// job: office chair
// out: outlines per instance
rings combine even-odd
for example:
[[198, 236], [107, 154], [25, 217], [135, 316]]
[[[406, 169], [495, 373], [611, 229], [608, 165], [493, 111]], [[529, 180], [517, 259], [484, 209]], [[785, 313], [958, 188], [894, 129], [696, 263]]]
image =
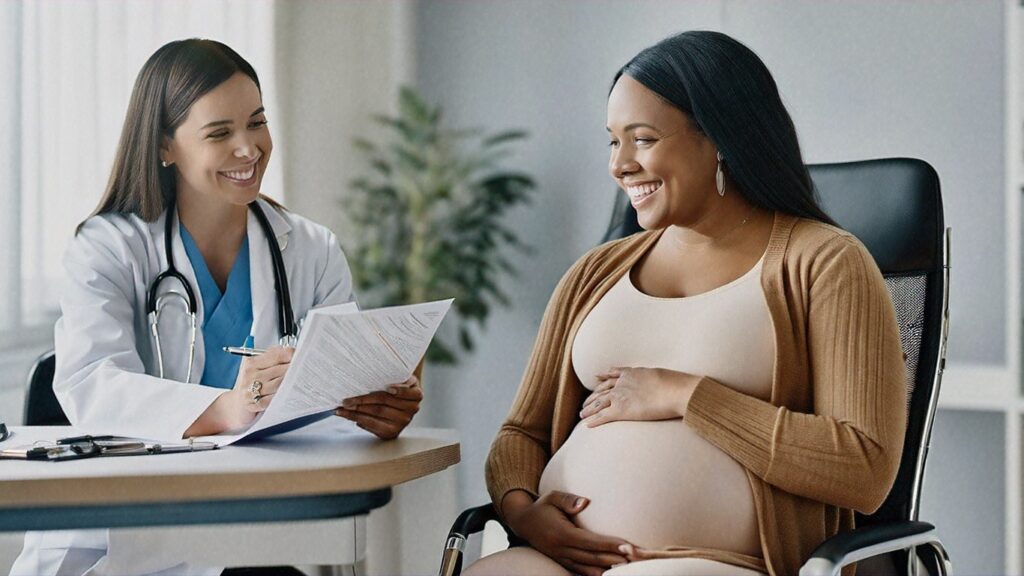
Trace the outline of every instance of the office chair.
[[[878, 574], [916, 575], [922, 564], [930, 574], [949, 574], [952, 565], [932, 525], [918, 520], [923, 475], [945, 359], [948, 326], [949, 230], [945, 228], [938, 175], [928, 163], [916, 159], [895, 158], [808, 166], [823, 209], [866, 246], [882, 272], [894, 303], [907, 370], [908, 402], [908, 423], [900, 466], [893, 487], [881, 507], [871, 515], [856, 514], [856, 529], [837, 535], [823, 542], [801, 568], [800, 576], [839, 575], [843, 567], [857, 562], [864, 573]], [[454, 523], [446, 542], [440, 575], [449, 576], [461, 573], [462, 555], [468, 535], [481, 531], [488, 520], [500, 521], [492, 504], [465, 510]], [[635, 212], [624, 194], [617, 192], [612, 219], [603, 241], [621, 238], [640, 231]], [[511, 545], [523, 544], [502, 524]]]
[[24, 406], [24, 416], [23, 421], [25, 426], [66, 426], [70, 424], [53, 391], [52, 384], [55, 368], [55, 351], [49, 350], [36, 359], [29, 373]]

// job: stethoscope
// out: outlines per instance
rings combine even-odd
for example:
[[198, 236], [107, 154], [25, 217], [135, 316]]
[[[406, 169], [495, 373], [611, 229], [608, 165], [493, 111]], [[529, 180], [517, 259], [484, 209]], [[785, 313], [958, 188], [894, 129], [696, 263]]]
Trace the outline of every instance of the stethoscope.
[[[149, 288], [147, 302], [147, 314], [154, 339], [160, 379], [164, 377], [164, 366], [158, 325], [160, 316], [166, 304], [176, 302], [182, 305], [189, 317], [191, 332], [188, 369], [185, 382], [190, 382], [194, 363], [197, 325], [197, 301], [193, 290], [186, 278], [177, 270], [174, 264], [172, 251], [172, 238], [175, 204], [171, 201], [167, 210], [165, 225], [165, 252], [168, 268], [158, 275]], [[269, 244], [271, 255], [276, 294], [280, 337], [279, 342], [282, 346], [294, 346], [297, 341], [298, 329], [294, 319], [286, 273], [280, 248], [275, 235], [262, 209], [254, 200], [249, 206], [256, 218]], [[186, 295], [173, 291], [168, 291], [158, 296], [157, 291], [162, 282], [169, 279], [176, 279], [183, 287]]]

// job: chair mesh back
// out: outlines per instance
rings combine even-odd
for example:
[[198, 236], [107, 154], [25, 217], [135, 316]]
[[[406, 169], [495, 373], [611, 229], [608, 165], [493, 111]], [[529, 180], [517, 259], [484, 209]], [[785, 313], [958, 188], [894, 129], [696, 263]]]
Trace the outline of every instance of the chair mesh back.
[[893, 302], [899, 327], [901, 344], [906, 367], [907, 403], [908, 414], [915, 389], [924, 330], [927, 275], [900, 275], [884, 277]]

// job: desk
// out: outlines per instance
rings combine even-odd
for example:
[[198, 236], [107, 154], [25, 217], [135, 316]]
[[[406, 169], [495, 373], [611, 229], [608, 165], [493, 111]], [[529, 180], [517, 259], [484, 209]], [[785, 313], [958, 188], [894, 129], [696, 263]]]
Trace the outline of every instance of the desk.
[[[129, 457], [106, 457], [56, 463], [0, 460], [0, 531], [9, 531], [263, 522], [336, 518], [365, 514], [389, 502], [392, 486], [446, 469], [460, 461], [459, 445], [453, 431], [409, 428], [396, 440], [382, 441], [337, 419], [330, 419], [288, 434], [206, 452]], [[72, 427], [13, 427], [11, 437], [1, 445], [11, 447], [78, 434]]]

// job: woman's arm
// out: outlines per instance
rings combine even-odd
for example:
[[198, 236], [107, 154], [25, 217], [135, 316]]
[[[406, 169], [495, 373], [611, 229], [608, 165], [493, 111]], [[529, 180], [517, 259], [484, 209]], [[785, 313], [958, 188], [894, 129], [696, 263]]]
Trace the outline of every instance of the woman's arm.
[[567, 353], [567, 337], [574, 307], [584, 281], [588, 258], [584, 256], [562, 278], [548, 302], [535, 343], [515, 400], [490, 449], [485, 468], [488, 490], [497, 509], [501, 511], [505, 495], [514, 490], [521, 490], [537, 498], [539, 481], [544, 468], [550, 458], [553, 418], [557, 397], [560, 372]]
[[[834, 505], [870, 513], [883, 503], [898, 470], [906, 424], [906, 401], [905, 370], [894, 311], [883, 278], [867, 251], [853, 238], [838, 237], [821, 249], [811, 284], [807, 316], [807, 341], [814, 414], [798, 413], [737, 392], [709, 378], [701, 378], [690, 397], [684, 421], [763, 480], [788, 492]], [[805, 385], [791, 382], [786, 386]]]

